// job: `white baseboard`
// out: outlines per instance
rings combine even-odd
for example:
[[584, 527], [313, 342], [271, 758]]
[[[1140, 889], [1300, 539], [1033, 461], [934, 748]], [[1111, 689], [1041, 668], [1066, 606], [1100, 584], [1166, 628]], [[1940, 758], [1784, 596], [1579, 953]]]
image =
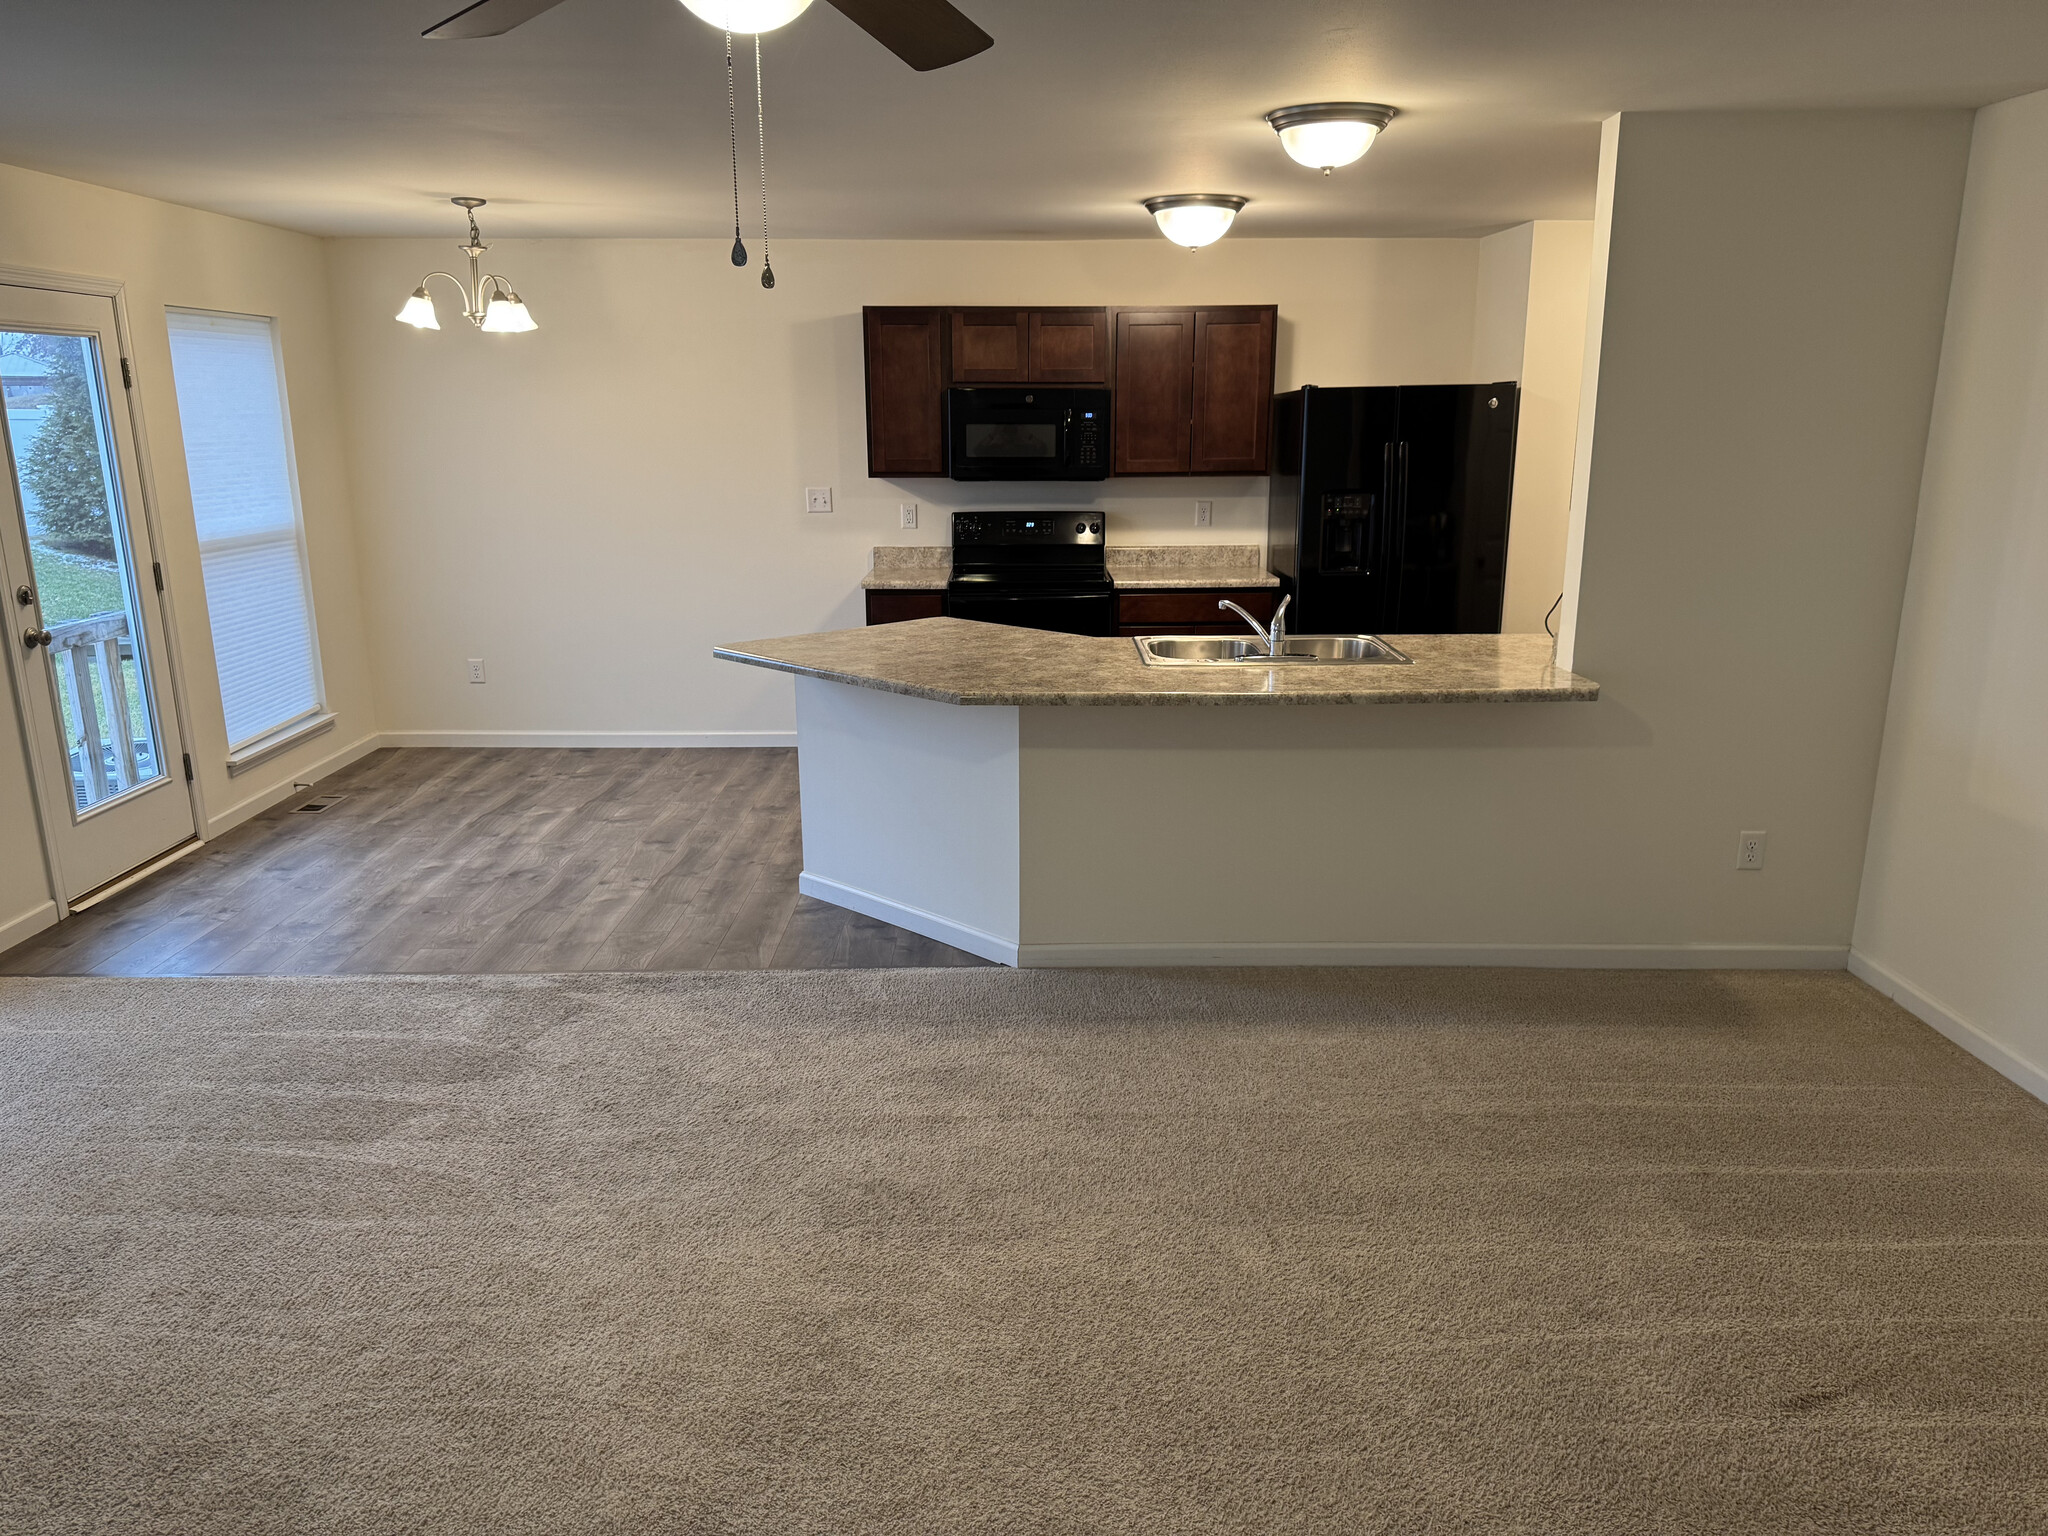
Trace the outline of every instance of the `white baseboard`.
[[26, 911], [0, 924], [0, 952], [4, 952], [59, 922], [58, 906], [54, 900], [45, 900]]
[[774, 732], [623, 732], [385, 731], [380, 745], [392, 747], [496, 748], [666, 748], [670, 749], [792, 747], [797, 744], [794, 730]]
[[371, 733], [315, 762], [294, 770], [292, 777], [285, 782], [208, 818], [204, 836], [208, 840], [296, 796], [298, 782], [315, 783], [388, 744], [388, 739], [376, 733]]
[[1021, 944], [1017, 963], [1024, 967], [1245, 966], [1434, 966], [1681, 969], [1842, 969], [1849, 951], [1843, 946], [1743, 945], [1518, 945], [1246, 942], [1224, 943]]
[[804, 872], [799, 877], [799, 890], [804, 894], [917, 933], [987, 959], [1009, 966], [1018, 965], [1018, 945], [919, 908], [904, 905], [861, 889]]
[[1851, 950], [1846, 968], [1855, 976], [1899, 1004], [1917, 1018], [2037, 1098], [2048, 1101], [2048, 1070], [2022, 1057], [1943, 1004], [1865, 954]]

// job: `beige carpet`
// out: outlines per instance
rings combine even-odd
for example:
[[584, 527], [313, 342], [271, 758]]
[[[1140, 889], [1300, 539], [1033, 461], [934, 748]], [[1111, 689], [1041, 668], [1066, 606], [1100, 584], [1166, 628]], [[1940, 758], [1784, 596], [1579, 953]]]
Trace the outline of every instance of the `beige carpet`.
[[502, 979], [0, 980], [0, 1532], [66, 1533], [778, 1533], [2011, 1533], [2048, 1531], [2048, 1111], [1844, 975], [1448, 972], [1023, 973], [903, 971]]

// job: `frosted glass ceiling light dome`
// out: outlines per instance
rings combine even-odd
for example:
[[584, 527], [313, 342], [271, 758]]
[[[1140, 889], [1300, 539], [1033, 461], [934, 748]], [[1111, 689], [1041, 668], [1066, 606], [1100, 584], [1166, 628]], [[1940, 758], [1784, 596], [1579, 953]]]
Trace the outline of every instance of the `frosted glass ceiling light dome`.
[[1224, 194], [1196, 193], [1153, 197], [1143, 200], [1143, 205], [1154, 217], [1166, 238], [1192, 251], [1214, 243], [1230, 229], [1236, 215], [1249, 201], [1246, 197]]
[[812, 0], [681, 0], [688, 10], [717, 29], [733, 33], [756, 34], [780, 28], [797, 18], [810, 6]]
[[1275, 129], [1287, 154], [1296, 162], [1329, 174], [1333, 168], [1354, 163], [1366, 154], [1378, 136], [1397, 113], [1394, 107], [1370, 103], [1319, 103], [1280, 108], [1266, 114], [1265, 120]]

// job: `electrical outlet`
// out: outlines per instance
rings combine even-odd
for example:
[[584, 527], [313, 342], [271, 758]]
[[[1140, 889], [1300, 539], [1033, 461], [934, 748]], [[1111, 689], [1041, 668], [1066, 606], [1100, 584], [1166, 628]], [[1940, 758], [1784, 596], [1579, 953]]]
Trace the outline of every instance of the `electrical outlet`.
[[829, 513], [833, 512], [832, 487], [811, 487], [806, 490], [807, 509], [808, 513]]
[[917, 529], [919, 525], [919, 505], [915, 503], [899, 505], [900, 526], [904, 529]]
[[1198, 500], [1195, 505], [1195, 526], [1199, 528], [1211, 527], [1213, 518], [1213, 502], [1205, 500]]
[[1764, 868], [1767, 836], [1765, 831], [1744, 831], [1739, 834], [1737, 870], [1760, 870]]
[[485, 663], [482, 658], [469, 658], [467, 662], [468, 680], [471, 684], [484, 684], [486, 680]]

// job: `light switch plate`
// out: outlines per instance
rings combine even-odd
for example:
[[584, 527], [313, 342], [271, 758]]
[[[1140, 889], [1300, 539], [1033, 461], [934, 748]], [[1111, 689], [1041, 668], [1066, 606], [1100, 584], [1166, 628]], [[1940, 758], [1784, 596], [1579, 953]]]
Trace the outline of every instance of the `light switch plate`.
[[900, 526], [904, 529], [917, 529], [919, 525], [919, 504], [912, 503], [899, 505]]
[[808, 513], [829, 513], [833, 512], [832, 495], [832, 487], [811, 487], [806, 490], [807, 509]]

